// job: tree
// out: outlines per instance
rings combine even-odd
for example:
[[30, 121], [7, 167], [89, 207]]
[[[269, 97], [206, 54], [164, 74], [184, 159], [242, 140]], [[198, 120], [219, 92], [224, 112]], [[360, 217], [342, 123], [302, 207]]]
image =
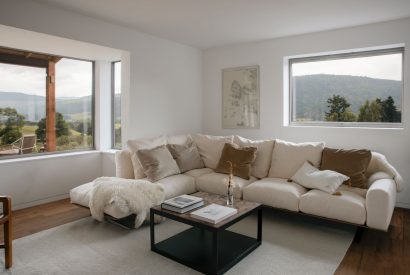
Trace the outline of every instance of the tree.
[[0, 134], [1, 140], [3, 144], [10, 144], [14, 142], [22, 136], [21, 130], [24, 125], [24, 119], [25, 117], [17, 112], [16, 109], [12, 108], [0, 108], [0, 117], [3, 117], [5, 120], [4, 126], [5, 127], [0, 130]]
[[360, 108], [358, 117], [358, 121], [361, 122], [380, 122], [381, 120], [381, 116], [382, 108], [380, 103], [380, 99], [377, 99], [370, 102], [367, 99], [366, 101]]
[[356, 116], [352, 113], [350, 109], [349, 110], [350, 105], [344, 97], [339, 95], [333, 95], [332, 97], [327, 100], [329, 110], [330, 111], [325, 113], [326, 115], [326, 120], [329, 121], [347, 122], [354, 121], [356, 120]]
[[386, 100], [380, 101], [381, 105], [381, 121], [384, 122], [401, 122], [401, 112], [397, 111], [397, 106], [396, 108], [394, 100], [390, 95]]
[[[63, 115], [62, 114], [57, 112], [55, 117], [56, 117], [55, 125], [56, 131], [56, 137], [58, 138], [62, 136], [69, 136], [70, 134], [68, 124], [64, 119]], [[42, 118], [38, 123], [38, 127], [35, 132], [37, 136], [37, 139], [41, 141], [42, 142], [44, 142], [46, 138], [46, 118]]]
[[75, 121], [71, 123], [71, 128], [83, 134], [88, 135], [92, 135], [92, 130], [93, 130], [91, 121], [92, 120], [88, 119], [85, 121]]

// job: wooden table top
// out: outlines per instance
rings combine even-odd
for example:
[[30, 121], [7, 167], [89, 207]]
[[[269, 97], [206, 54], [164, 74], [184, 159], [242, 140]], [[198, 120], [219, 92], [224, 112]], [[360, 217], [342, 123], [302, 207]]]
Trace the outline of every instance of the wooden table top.
[[238, 199], [235, 198], [233, 208], [235, 208], [239, 211], [236, 214], [228, 218], [227, 218], [216, 224], [211, 223], [192, 217], [189, 213], [211, 204], [217, 204], [221, 205], [226, 206], [226, 196], [211, 194], [204, 192], [198, 192], [190, 195], [203, 198], [204, 200], [204, 205], [202, 206], [182, 214], [172, 211], [164, 209], [159, 205], [152, 208], [157, 212], [167, 213], [173, 216], [187, 220], [192, 221], [215, 228], [219, 228], [230, 222], [239, 218], [244, 215], [261, 206], [261, 204], [256, 202], [252, 202]]

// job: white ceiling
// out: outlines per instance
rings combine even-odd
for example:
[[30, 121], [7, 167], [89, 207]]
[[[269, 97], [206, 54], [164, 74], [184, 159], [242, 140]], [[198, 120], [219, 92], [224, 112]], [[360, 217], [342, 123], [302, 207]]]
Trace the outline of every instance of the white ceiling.
[[129, 27], [157, 36], [203, 49], [229, 44], [247, 42], [346, 27], [410, 17], [410, 0], [85, 0], [35, 0], [37, 1]]

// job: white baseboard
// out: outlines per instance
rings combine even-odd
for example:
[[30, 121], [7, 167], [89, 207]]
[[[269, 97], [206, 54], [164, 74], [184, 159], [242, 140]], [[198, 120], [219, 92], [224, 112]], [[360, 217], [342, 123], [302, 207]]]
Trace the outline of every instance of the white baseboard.
[[16, 204], [12, 206], [12, 209], [15, 210], [26, 208], [42, 204], [68, 198], [69, 196], [69, 194], [67, 193], [65, 194], [64, 194], [53, 196], [46, 198], [33, 201], [29, 202]]
[[405, 208], [410, 209], [410, 203], [397, 202], [396, 205], [396, 207]]

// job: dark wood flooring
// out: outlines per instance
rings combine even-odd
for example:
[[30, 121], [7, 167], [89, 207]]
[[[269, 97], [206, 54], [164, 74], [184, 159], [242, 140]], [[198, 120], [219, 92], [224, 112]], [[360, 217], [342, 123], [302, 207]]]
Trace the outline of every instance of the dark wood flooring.
[[[365, 230], [360, 243], [352, 243], [342, 262], [334, 274], [410, 274], [410, 209], [395, 208], [390, 228], [388, 232], [383, 232], [372, 230]], [[14, 215], [13, 234], [15, 239], [70, 222], [90, 215], [90, 211], [82, 207], [70, 204], [69, 199], [57, 201], [12, 212]], [[2, 242], [2, 227], [0, 230], [1, 235], [0, 242]]]

